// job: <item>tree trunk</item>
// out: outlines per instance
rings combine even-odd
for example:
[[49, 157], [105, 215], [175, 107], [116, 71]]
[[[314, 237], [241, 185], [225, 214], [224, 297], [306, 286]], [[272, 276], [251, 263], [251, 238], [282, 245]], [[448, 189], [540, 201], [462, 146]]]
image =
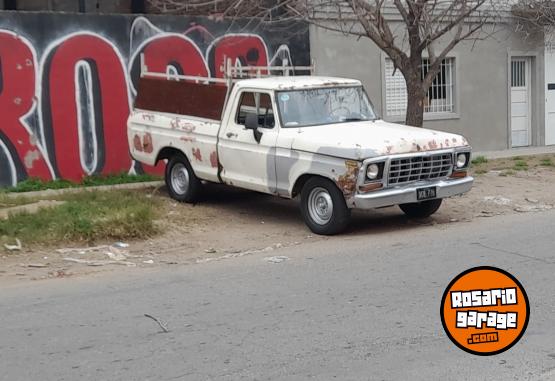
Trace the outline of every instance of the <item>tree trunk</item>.
[[422, 89], [422, 84], [420, 76], [420, 72], [417, 75], [409, 76], [406, 81], [407, 89], [407, 97], [408, 95], [406, 117], [405, 123], [411, 126], [422, 127], [423, 123], [424, 104], [426, 93]]

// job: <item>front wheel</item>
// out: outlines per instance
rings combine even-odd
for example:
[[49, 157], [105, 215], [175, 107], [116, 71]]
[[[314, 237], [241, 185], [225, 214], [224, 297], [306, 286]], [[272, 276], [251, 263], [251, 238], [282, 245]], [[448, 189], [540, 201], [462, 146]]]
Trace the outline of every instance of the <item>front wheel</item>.
[[347, 208], [343, 194], [334, 183], [329, 180], [318, 177], [313, 177], [306, 182], [301, 192], [301, 212], [306, 224], [314, 233], [322, 235], [331, 235], [336, 234], [344, 230], [348, 225], [350, 218], [350, 209]]
[[430, 216], [436, 212], [440, 207], [442, 203], [442, 199], [435, 199], [431, 200], [415, 203], [403, 204], [399, 205], [400, 209], [408, 216], [412, 218], [425, 218]]
[[177, 201], [191, 203], [195, 202], [199, 197], [202, 186], [202, 184], [193, 171], [189, 162], [185, 156], [181, 155], [175, 155], [170, 160], [166, 166], [165, 175], [165, 180], [168, 191], [171, 197]]

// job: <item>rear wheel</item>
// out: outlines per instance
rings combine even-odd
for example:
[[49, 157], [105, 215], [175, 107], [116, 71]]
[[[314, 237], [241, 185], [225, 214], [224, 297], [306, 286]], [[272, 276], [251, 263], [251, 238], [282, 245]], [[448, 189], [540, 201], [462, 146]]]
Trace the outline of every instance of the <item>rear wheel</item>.
[[436, 199], [432, 200], [424, 201], [416, 203], [403, 204], [399, 205], [400, 209], [408, 216], [412, 218], [425, 218], [430, 216], [436, 212], [440, 207], [442, 203], [442, 199]]
[[342, 231], [347, 227], [350, 217], [350, 211], [346, 205], [344, 196], [334, 183], [329, 180], [318, 177], [313, 177], [306, 182], [301, 192], [301, 212], [306, 223], [313, 233], [324, 235], [331, 235], [336, 234]]
[[166, 166], [165, 175], [165, 181], [169, 193], [172, 198], [181, 202], [193, 203], [197, 200], [201, 192], [202, 184], [194, 173], [188, 160], [184, 155], [175, 155], [170, 160]]

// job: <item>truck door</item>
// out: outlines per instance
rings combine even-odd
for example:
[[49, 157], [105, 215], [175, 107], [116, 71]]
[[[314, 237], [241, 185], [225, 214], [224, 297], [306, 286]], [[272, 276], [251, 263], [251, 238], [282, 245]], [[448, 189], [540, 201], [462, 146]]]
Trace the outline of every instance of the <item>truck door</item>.
[[[221, 177], [224, 182], [231, 185], [267, 193], [275, 193], [277, 182], [276, 178], [275, 155], [278, 130], [275, 121], [273, 100], [270, 93], [247, 90], [242, 90], [234, 100], [235, 104], [230, 108], [231, 112], [223, 122], [222, 131], [220, 131], [218, 151], [219, 160], [222, 167]], [[255, 113], [258, 117], [260, 141], [256, 140], [254, 131], [245, 128], [245, 120], [248, 113]]]

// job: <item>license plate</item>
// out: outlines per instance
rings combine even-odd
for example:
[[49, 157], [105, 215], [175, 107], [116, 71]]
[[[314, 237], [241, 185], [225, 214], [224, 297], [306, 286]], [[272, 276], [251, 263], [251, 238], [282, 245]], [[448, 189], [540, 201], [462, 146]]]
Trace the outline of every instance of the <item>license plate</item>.
[[424, 200], [433, 199], [437, 197], [436, 187], [430, 187], [428, 188], [423, 188], [417, 189], [417, 200], [420, 201]]

